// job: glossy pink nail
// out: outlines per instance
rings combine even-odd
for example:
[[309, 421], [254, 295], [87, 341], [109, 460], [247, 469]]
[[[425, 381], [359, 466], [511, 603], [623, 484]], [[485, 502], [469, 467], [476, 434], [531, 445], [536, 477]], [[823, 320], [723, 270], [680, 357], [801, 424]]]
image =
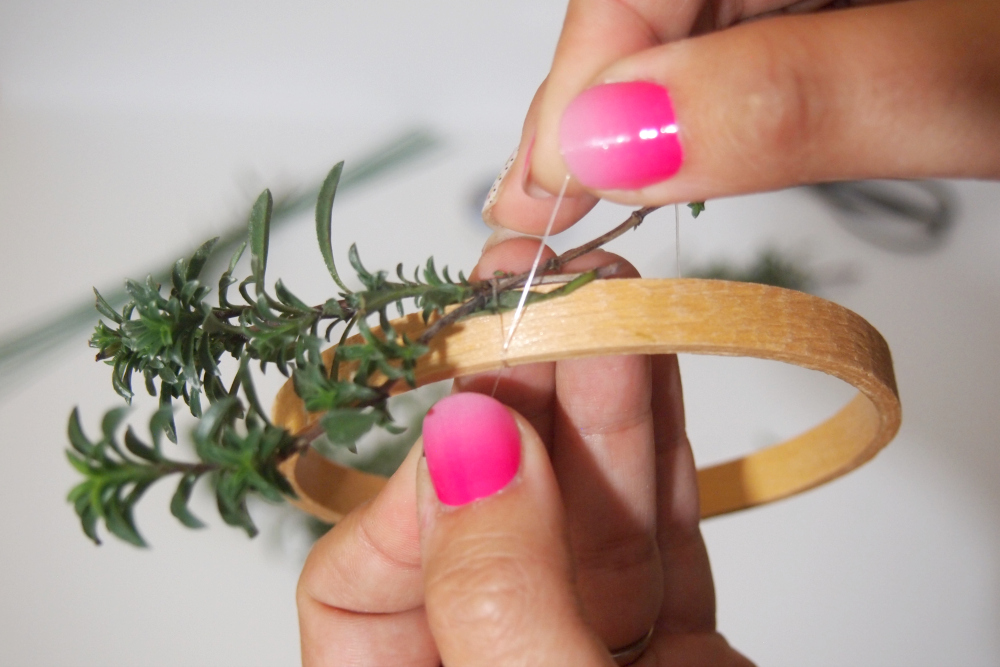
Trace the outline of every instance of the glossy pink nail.
[[665, 180], [680, 170], [683, 159], [675, 113], [668, 91], [658, 84], [642, 81], [598, 85], [586, 90], [572, 101], [563, 115], [559, 136], [562, 155], [573, 176], [585, 187], [600, 190], [634, 190]]
[[458, 506], [494, 494], [506, 486], [515, 476], [519, 467], [521, 453], [520, 436], [516, 422], [510, 412], [500, 402], [486, 395], [474, 393], [460, 393], [446, 397], [433, 406], [426, 416], [423, 425], [423, 445], [429, 473], [439, 500], [447, 505]]

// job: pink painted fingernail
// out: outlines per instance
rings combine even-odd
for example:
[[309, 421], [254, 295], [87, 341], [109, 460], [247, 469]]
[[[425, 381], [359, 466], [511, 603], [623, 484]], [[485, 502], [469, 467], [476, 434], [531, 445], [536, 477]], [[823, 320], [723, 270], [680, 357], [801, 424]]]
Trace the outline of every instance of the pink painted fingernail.
[[433, 406], [426, 416], [423, 425], [423, 444], [429, 472], [439, 500], [447, 505], [459, 506], [493, 494], [505, 487], [515, 476], [519, 467], [521, 454], [520, 436], [516, 422], [510, 412], [498, 401], [484, 394], [472, 393], [460, 393], [446, 397]]
[[665, 180], [680, 170], [683, 159], [674, 109], [667, 89], [658, 84], [642, 81], [598, 85], [584, 91], [571, 102], [563, 115], [559, 136], [562, 155], [573, 176], [585, 187], [600, 190], [634, 190]]

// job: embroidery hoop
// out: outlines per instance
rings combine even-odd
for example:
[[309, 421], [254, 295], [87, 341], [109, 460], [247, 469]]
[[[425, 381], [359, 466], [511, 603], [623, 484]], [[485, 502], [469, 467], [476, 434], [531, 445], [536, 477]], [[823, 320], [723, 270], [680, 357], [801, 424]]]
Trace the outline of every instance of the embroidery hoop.
[[[450, 326], [435, 337], [416, 369], [417, 386], [519, 364], [603, 355], [684, 353], [751, 357], [780, 361], [826, 373], [854, 385], [859, 393], [832, 417], [800, 435], [760, 451], [697, 471], [703, 519], [772, 502], [829, 482], [866, 463], [893, 439], [901, 424], [901, 409], [888, 345], [875, 328], [854, 312], [818, 297], [783, 288], [727, 281], [691, 279], [617, 279], [595, 281], [568, 295], [535, 304], [525, 310], [516, 337], [504, 355], [502, 335], [493, 317], [474, 317]], [[299, 497], [292, 504], [331, 524], [379, 493], [387, 479], [333, 463], [314, 450], [286, 459], [279, 467]], [[290, 380], [278, 391], [273, 410], [273, 422], [297, 434], [315, 424], [320, 415], [307, 413]], [[426, 327], [417, 313], [392, 322], [396, 330], [414, 338]]]

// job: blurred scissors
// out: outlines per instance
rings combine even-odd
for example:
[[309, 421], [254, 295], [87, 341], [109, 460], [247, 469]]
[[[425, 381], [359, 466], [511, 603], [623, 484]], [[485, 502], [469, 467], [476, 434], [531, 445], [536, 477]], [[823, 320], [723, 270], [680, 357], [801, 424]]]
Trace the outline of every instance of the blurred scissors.
[[857, 236], [883, 249], [901, 253], [915, 253], [931, 251], [941, 246], [954, 223], [955, 212], [954, 197], [943, 183], [935, 181], [871, 180], [867, 181], [847, 181], [813, 185], [808, 188], [841, 214], [838, 219], [842, 226]]

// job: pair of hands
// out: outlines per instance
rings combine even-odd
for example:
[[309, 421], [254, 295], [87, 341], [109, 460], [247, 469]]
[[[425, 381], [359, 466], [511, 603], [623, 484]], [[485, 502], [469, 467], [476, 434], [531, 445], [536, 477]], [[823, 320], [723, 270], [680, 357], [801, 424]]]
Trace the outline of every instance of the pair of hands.
[[[379, 496], [346, 517], [314, 546], [300, 578], [298, 601], [304, 665], [491, 665], [522, 664], [591, 666], [614, 664], [608, 650], [630, 645], [653, 629], [652, 640], [638, 665], [749, 665], [715, 630], [715, 598], [707, 553], [700, 532], [696, 470], [685, 432], [680, 380], [676, 356], [581, 359], [516, 367], [502, 373], [495, 396], [516, 414], [519, 458], [514, 476], [495, 478], [503, 462], [493, 457], [485, 467], [467, 459], [497, 448], [496, 416], [467, 408], [457, 414], [442, 400], [425, 419], [424, 435]], [[495, 269], [524, 270], [532, 263], [538, 241], [514, 238], [487, 251], [472, 276], [490, 276]], [[580, 271], [617, 261], [622, 263], [621, 276], [636, 276], [634, 269], [612, 254], [599, 251], [578, 259], [567, 271]], [[456, 392], [491, 393], [496, 376], [491, 373], [456, 380]], [[459, 484], [434, 468], [442, 457], [458, 466]], [[442, 452], [442, 430], [465, 451]], [[507, 409], [485, 396], [481, 398], [505, 414]]]
[[[695, 466], [686, 437], [677, 358], [666, 356], [577, 360], [515, 368], [502, 378], [496, 396], [517, 412], [519, 462], [515, 476], [469, 504], [444, 506], [419, 444], [376, 500], [354, 512], [317, 543], [304, 569], [297, 594], [305, 665], [389, 665], [614, 664], [608, 650], [633, 643], [653, 628], [651, 643], [636, 665], [749, 665], [716, 631], [713, 580], [700, 530]], [[541, 234], [567, 173], [571, 178], [553, 231], [567, 229], [603, 198], [630, 205], [661, 205], [840, 179], [944, 177], [1000, 178], [1000, 6], [993, 0], [908, 0], [836, 12], [808, 13], [827, 5], [864, 4], [856, 0], [571, 0], [553, 66], [530, 106], [518, 148], [484, 206], [484, 220], [498, 230]], [[499, 235], [476, 268], [480, 275], [526, 269], [538, 242]], [[491, 374], [456, 381], [457, 391], [491, 392]], [[581, 270], [616, 259], [596, 252], [566, 270]], [[471, 448], [490, 434], [462, 431]], [[639, 142], [655, 129], [648, 150]], [[781, 20], [750, 20], [783, 13]]]

